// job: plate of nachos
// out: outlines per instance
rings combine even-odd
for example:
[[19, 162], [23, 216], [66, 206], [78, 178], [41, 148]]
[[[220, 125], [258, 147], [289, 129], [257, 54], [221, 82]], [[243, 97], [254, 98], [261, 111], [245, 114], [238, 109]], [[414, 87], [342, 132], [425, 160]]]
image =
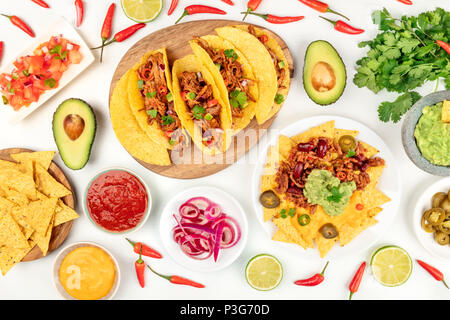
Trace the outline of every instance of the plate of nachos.
[[336, 116], [319, 116], [300, 120], [281, 130], [280, 134], [271, 139], [259, 158], [253, 175], [252, 196], [257, 218], [271, 238], [282, 245], [308, 257], [334, 258], [368, 248], [377, 240], [390, 225], [398, 209], [401, 185], [398, 171], [392, 154], [381, 138], [365, 125], [353, 120]]

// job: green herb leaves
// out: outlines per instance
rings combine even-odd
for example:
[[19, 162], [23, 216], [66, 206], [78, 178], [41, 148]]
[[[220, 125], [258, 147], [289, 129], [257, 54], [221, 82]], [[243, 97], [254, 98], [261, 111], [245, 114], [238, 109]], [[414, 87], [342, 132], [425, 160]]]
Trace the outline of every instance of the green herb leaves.
[[247, 99], [247, 95], [243, 92], [239, 90], [235, 90], [230, 93], [230, 104], [235, 108], [244, 108], [247, 104], [248, 103]]
[[436, 10], [422, 13], [418, 16], [404, 16], [399, 19], [393, 18], [386, 9], [374, 12], [372, 16], [374, 23], [378, 24], [381, 31], [373, 40], [359, 43], [359, 47], [370, 47], [366, 56], [357, 61], [357, 71], [353, 80], [358, 87], [366, 87], [375, 93], [385, 89], [390, 92], [403, 93], [394, 102], [383, 102], [379, 107], [378, 111], [380, 120], [385, 122], [389, 121], [398, 122], [402, 117], [421, 96], [413, 90], [428, 81], [433, 81], [444, 77], [446, 88], [450, 90], [450, 59], [447, 53], [436, 44], [436, 40], [441, 40], [446, 42], [450, 41], [450, 12], [437, 8]]
[[234, 62], [238, 57], [238, 56], [234, 50], [232, 49], [228, 49], [224, 50], [224, 53], [226, 57], [231, 58], [232, 58]]
[[62, 53], [62, 46], [58, 44], [59, 45], [55, 45], [51, 50], [50, 48], [49, 53], [54, 54], [55, 54], [54, 59], [59, 60], [57, 59], [63, 60], [67, 58], [68, 51], [63, 51]]
[[328, 201], [337, 203], [340, 202], [340, 201], [344, 195], [344, 193], [340, 193], [339, 189], [340, 188], [335, 186], [330, 189], [331, 195], [327, 197], [327, 199]]
[[203, 114], [205, 114], [206, 110], [202, 106], [198, 105], [197, 105], [192, 108], [192, 112], [195, 119], [201, 120], [203, 118]]

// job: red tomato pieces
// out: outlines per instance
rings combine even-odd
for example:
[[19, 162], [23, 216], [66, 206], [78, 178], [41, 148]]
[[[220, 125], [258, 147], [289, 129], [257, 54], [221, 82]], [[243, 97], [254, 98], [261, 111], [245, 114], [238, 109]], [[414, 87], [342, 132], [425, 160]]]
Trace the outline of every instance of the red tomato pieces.
[[25, 106], [29, 106], [33, 102], [37, 102], [39, 98], [46, 90], [50, 90], [58, 87], [60, 79], [65, 71], [67, 71], [70, 65], [80, 63], [82, 59], [81, 53], [79, 52], [80, 46], [60, 36], [53, 36], [50, 40], [41, 44], [34, 50], [33, 55], [29, 55], [18, 58], [14, 63], [15, 69], [10, 73], [6, 73], [0, 74], [0, 91], [2, 94], [3, 103], [11, 105], [16, 111]]

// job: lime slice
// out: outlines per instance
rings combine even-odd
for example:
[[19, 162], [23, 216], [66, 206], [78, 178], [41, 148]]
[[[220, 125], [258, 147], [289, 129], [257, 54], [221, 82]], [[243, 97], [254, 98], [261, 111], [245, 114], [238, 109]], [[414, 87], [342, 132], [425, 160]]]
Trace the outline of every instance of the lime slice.
[[372, 256], [370, 264], [372, 272], [376, 280], [382, 284], [391, 287], [398, 286], [406, 282], [410, 276], [412, 271], [412, 261], [408, 253], [402, 248], [395, 246], [386, 246], [377, 250]]
[[163, 6], [163, 0], [121, 0], [122, 9], [127, 17], [136, 22], [141, 23], [146, 23], [152, 21], [157, 18], [162, 10]]
[[271, 290], [278, 286], [282, 279], [283, 275], [283, 271], [281, 263], [274, 256], [266, 254], [261, 254], [252, 258], [248, 263], [246, 267], [246, 279], [250, 286], [257, 290], [266, 291]]

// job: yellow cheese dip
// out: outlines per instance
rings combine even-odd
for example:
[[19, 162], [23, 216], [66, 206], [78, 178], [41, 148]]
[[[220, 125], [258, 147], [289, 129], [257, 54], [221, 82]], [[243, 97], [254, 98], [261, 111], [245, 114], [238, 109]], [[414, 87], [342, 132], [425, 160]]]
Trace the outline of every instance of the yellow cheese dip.
[[59, 278], [60, 282], [68, 294], [77, 299], [82, 300], [97, 300], [107, 295], [113, 286], [116, 272], [114, 263], [110, 256], [102, 249], [95, 247], [86, 246], [75, 249], [69, 253], [67, 255], [62, 262], [59, 271]]

